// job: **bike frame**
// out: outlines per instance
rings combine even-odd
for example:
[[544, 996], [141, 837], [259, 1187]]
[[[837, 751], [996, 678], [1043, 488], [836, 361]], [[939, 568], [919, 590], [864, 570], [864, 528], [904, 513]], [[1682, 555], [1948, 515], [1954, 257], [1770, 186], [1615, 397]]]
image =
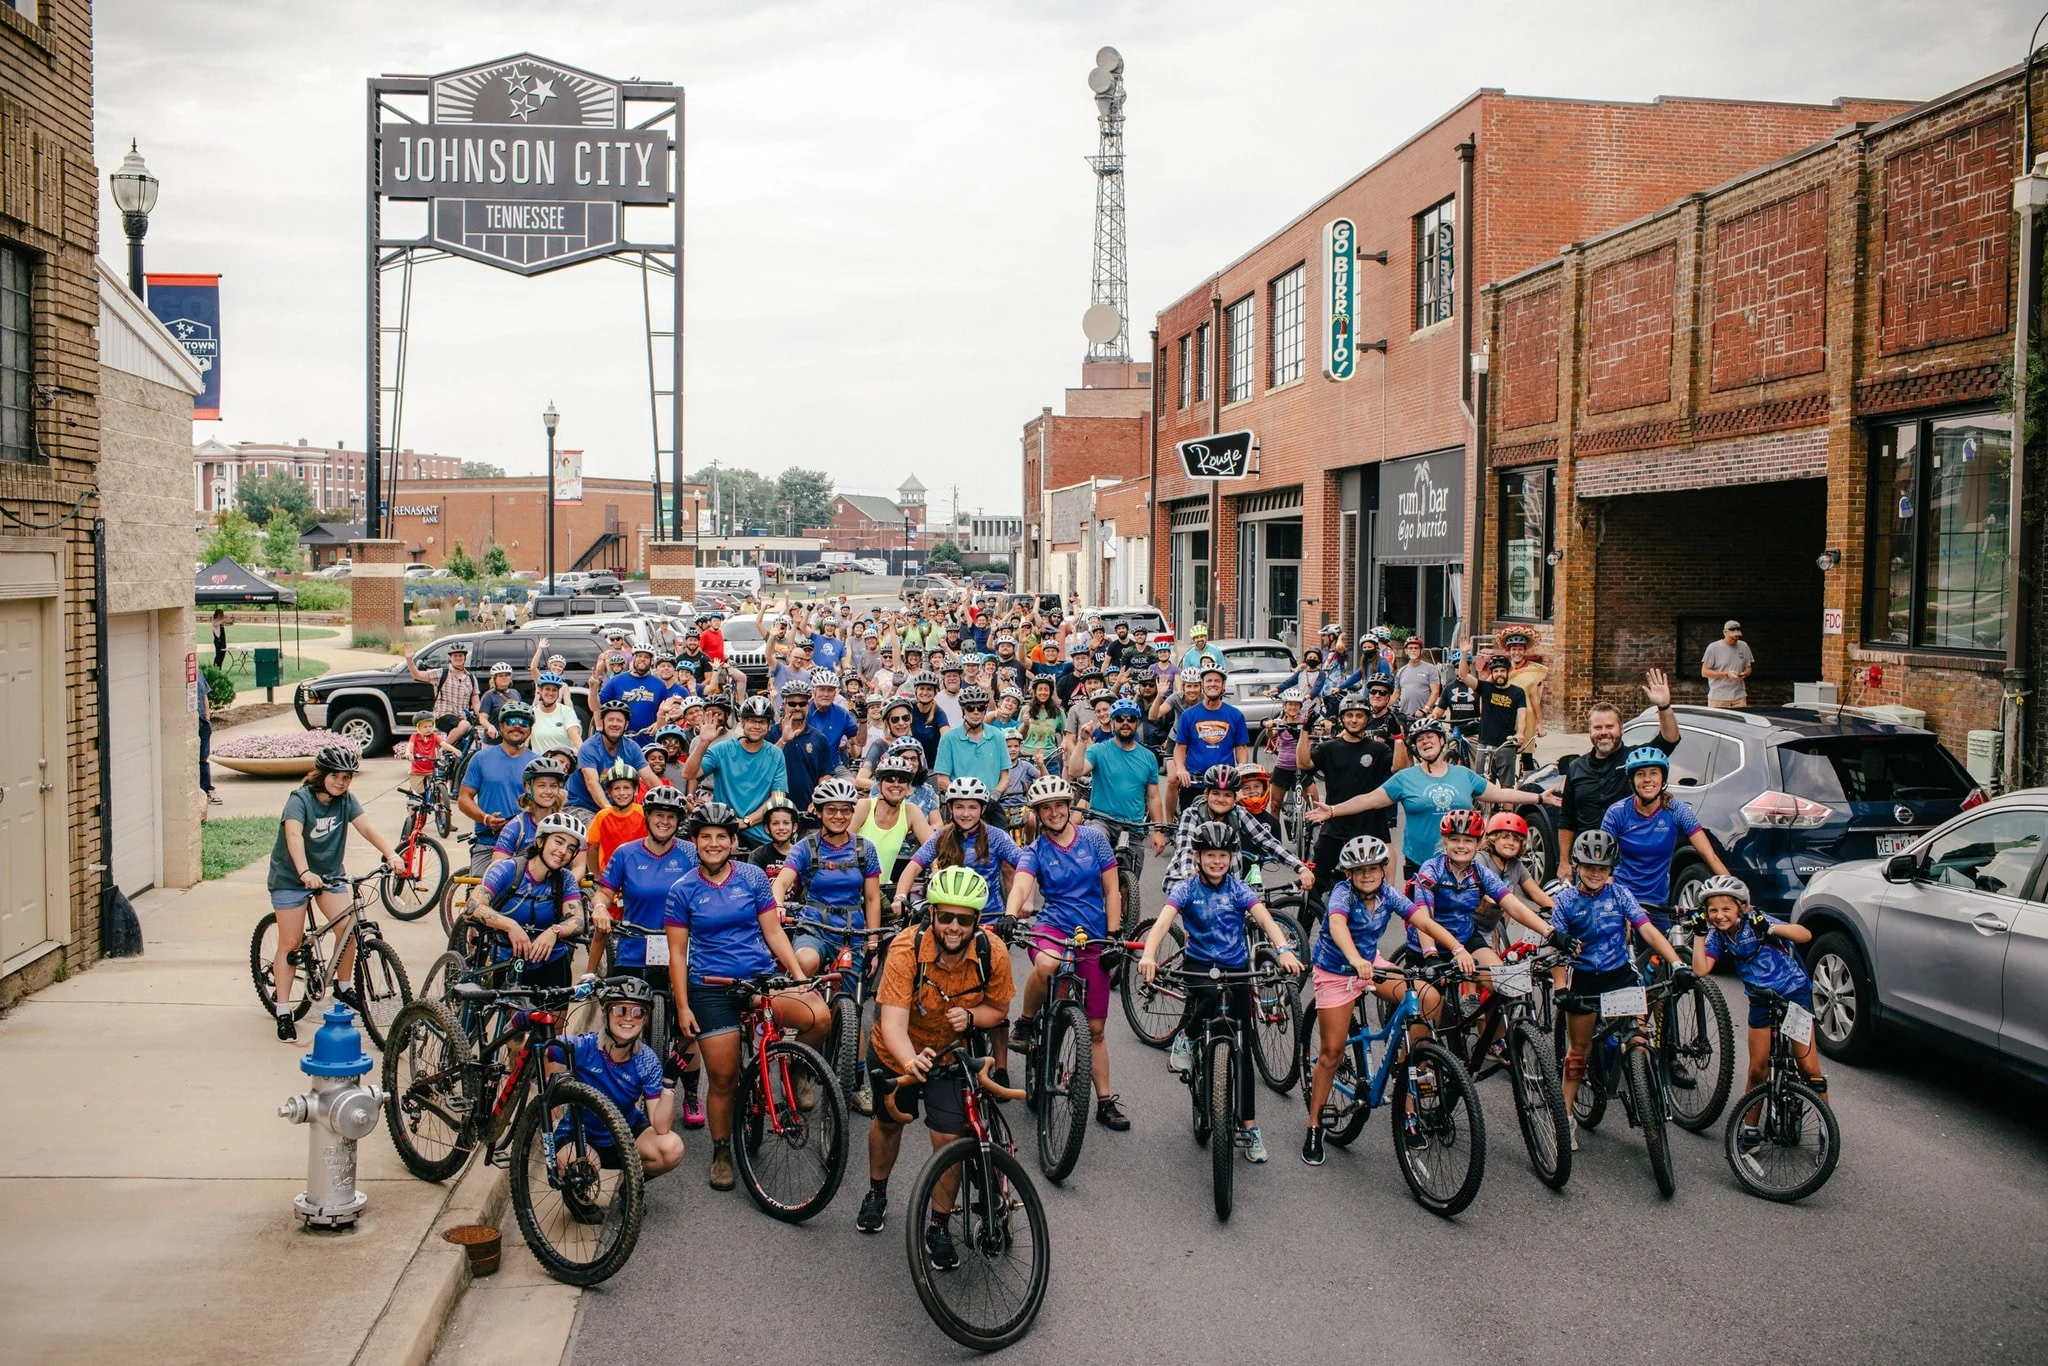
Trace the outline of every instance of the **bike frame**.
[[1391, 1077], [1395, 1056], [1407, 1052], [1407, 1031], [1413, 1023], [1422, 1022], [1422, 1007], [1416, 986], [1417, 974], [1404, 969], [1405, 993], [1386, 1024], [1376, 1031], [1364, 1026], [1361, 1008], [1366, 998], [1362, 995], [1354, 1006], [1354, 1017], [1361, 1025], [1346, 1038], [1345, 1048], [1362, 1047], [1369, 1060], [1373, 1044], [1385, 1041], [1386, 1045], [1368, 1079], [1364, 1097], [1345, 1084], [1340, 1074], [1332, 1079], [1334, 1092], [1342, 1092], [1352, 1101], [1363, 1100], [1368, 1110], [1381, 1108], [1385, 1104], [1387, 1083]]
[[363, 888], [381, 875], [381, 871], [350, 879], [351, 901], [349, 906], [324, 923], [320, 923], [317, 897], [307, 902], [307, 923], [301, 937], [298, 966], [306, 981], [308, 1000], [316, 1000], [334, 981], [318, 945], [325, 937], [346, 922], [352, 922], [336, 943], [335, 963], [341, 962], [351, 947], [359, 947], [363, 941], [381, 939], [381, 930], [365, 915], [366, 905]]

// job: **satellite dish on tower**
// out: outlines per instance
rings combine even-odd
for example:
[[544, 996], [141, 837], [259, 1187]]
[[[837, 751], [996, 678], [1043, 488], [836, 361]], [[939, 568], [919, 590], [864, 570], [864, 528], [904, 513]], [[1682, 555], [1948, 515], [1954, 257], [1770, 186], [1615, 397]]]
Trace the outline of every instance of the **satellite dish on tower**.
[[1100, 303], [1092, 306], [1084, 312], [1082, 323], [1084, 334], [1090, 342], [1099, 345], [1106, 345], [1112, 342], [1123, 332], [1123, 319], [1117, 308], [1109, 303]]
[[1114, 47], [1105, 46], [1096, 54], [1096, 65], [1099, 69], [1113, 73], [1120, 73], [1123, 68], [1123, 59]]
[[1109, 92], [1115, 84], [1115, 73], [1099, 67], [1090, 72], [1087, 79], [1089, 87], [1094, 94], [1103, 95]]

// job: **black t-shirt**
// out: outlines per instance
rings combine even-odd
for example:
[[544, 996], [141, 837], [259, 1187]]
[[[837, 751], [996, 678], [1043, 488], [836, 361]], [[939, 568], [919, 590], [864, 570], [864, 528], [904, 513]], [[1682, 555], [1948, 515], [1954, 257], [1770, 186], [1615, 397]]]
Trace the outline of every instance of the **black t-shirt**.
[[700, 688], [705, 674], [709, 671], [713, 664], [709, 657], [702, 654], [691, 655], [686, 653], [678, 653], [674, 659], [674, 666], [678, 675], [686, 677], [690, 683]]
[[1475, 725], [1480, 717], [1480, 709], [1476, 689], [1462, 680], [1453, 677], [1445, 682], [1440, 697], [1440, 703], [1445, 709], [1447, 718], [1452, 725], [1468, 729]]
[[1396, 707], [1389, 707], [1384, 714], [1367, 713], [1366, 734], [1387, 746], [1390, 752], [1395, 742], [1405, 736], [1408, 720]]
[[[1392, 748], [1369, 733], [1366, 738], [1355, 742], [1340, 736], [1317, 743], [1311, 750], [1315, 771], [1322, 777], [1325, 799], [1331, 806], [1378, 789], [1388, 780], [1394, 769]], [[1360, 834], [1373, 834], [1385, 840], [1390, 825], [1391, 809], [1383, 808], [1369, 812], [1337, 818], [1328, 823], [1325, 833], [1327, 837], [1347, 839]]]
[[1490, 680], [1480, 680], [1476, 690], [1480, 713], [1480, 743], [1490, 748], [1515, 737], [1518, 715], [1527, 705], [1526, 693], [1516, 685], [1496, 685]]
[[[1632, 788], [1625, 770], [1626, 753], [1632, 746], [1622, 744], [1603, 759], [1590, 752], [1569, 760], [1564, 766], [1563, 804], [1558, 818], [1560, 826], [1575, 833], [1600, 827], [1606, 811], [1616, 802], [1630, 795]], [[1644, 742], [1668, 755], [1676, 749], [1676, 743], [1656, 734]]]

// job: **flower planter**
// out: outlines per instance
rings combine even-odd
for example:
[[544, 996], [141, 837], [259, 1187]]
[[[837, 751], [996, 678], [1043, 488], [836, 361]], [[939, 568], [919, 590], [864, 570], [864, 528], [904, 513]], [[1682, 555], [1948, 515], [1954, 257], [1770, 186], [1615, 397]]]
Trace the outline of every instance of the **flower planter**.
[[300, 778], [313, 770], [315, 761], [312, 755], [281, 758], [246, 758], [224, 757], [214, 755], [209, 760], [213, 765], [251, 776]]

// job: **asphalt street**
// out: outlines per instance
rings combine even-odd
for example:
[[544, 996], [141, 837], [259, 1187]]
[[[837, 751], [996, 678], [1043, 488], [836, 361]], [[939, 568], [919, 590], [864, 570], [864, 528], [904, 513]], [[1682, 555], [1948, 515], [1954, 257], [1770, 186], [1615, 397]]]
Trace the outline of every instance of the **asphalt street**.
[[[1313, 1169], [1299, 1161], [1303, 1100], [1261, 1089], [1258, 1105], [1273, 1158], [1265, 1167], [1240, 1166], [1234, 1218], [1219, 1224], [1211, 1203], [1208, 1156], [1190, 1134], [1186, 1090], [1111, 1011], [1112, 1080], [1134, 1122], [1125, 1135], [1091, 1127], [1077, 1170], [1062, 1189], [1040, 1179], [1054, 1248], [1049, 1292], [1032, 1333], [1002, 1356], [1020, 1362], [1376, 1360], [1447, 1361], [2037, 1362], [2048, 1358], [2048, 1114], [2039, 1094], [1934, 1057], [1904, 1053], [1882, 1067], [1829, 1067], [1844, 1156], [1830, 1184], [1798, 1206], [1778, 1206], [1743, 1194], [1723, 1160], [1719, 1125], [1697, 1137], [1674, 1128], [1678, 1193], [1659, 1198], [1641, 1142], [1616, 1109], [1584, 1142], [1567, 1189], [1552, 1193], [1530, 1171], [1505, 1076], [1480, 1085], [1489, 1144], [1485, 1184], [1469, 1210], [1448, 1221], [1414, 1204], [1394, 1162], [1390, 1124], [1378, 1113], [1356, 1144]], [[865, 1187], [865, 1121], [856, 1115], [848, 1174], [833, 1205], [804, 1227], [763, 1216], [741, 1190], [721, 1195], [704, 1184], [711, 1144], [694, 1132], [683, 1168], [649, 1185], [645, 1231], [627, 1269], [584, 1297], [568, 1360], [582, 1366], [669, 1359], [743, 1362], [829, 1360], [836, 1366], [971, 1359], [927, 1319], [909, 1278], [900, 1219], [924, 1152], [921, 1130], [910, 1130], [891, 1187], [891, 1223], [881, 1236], [861, 1236], [852, 1224]], [[1723, 976], [1739, 1033], [1744, 1019], [1739, 982]], [[1029, 1162], [1029, 1113], [1011, 1106]]]

